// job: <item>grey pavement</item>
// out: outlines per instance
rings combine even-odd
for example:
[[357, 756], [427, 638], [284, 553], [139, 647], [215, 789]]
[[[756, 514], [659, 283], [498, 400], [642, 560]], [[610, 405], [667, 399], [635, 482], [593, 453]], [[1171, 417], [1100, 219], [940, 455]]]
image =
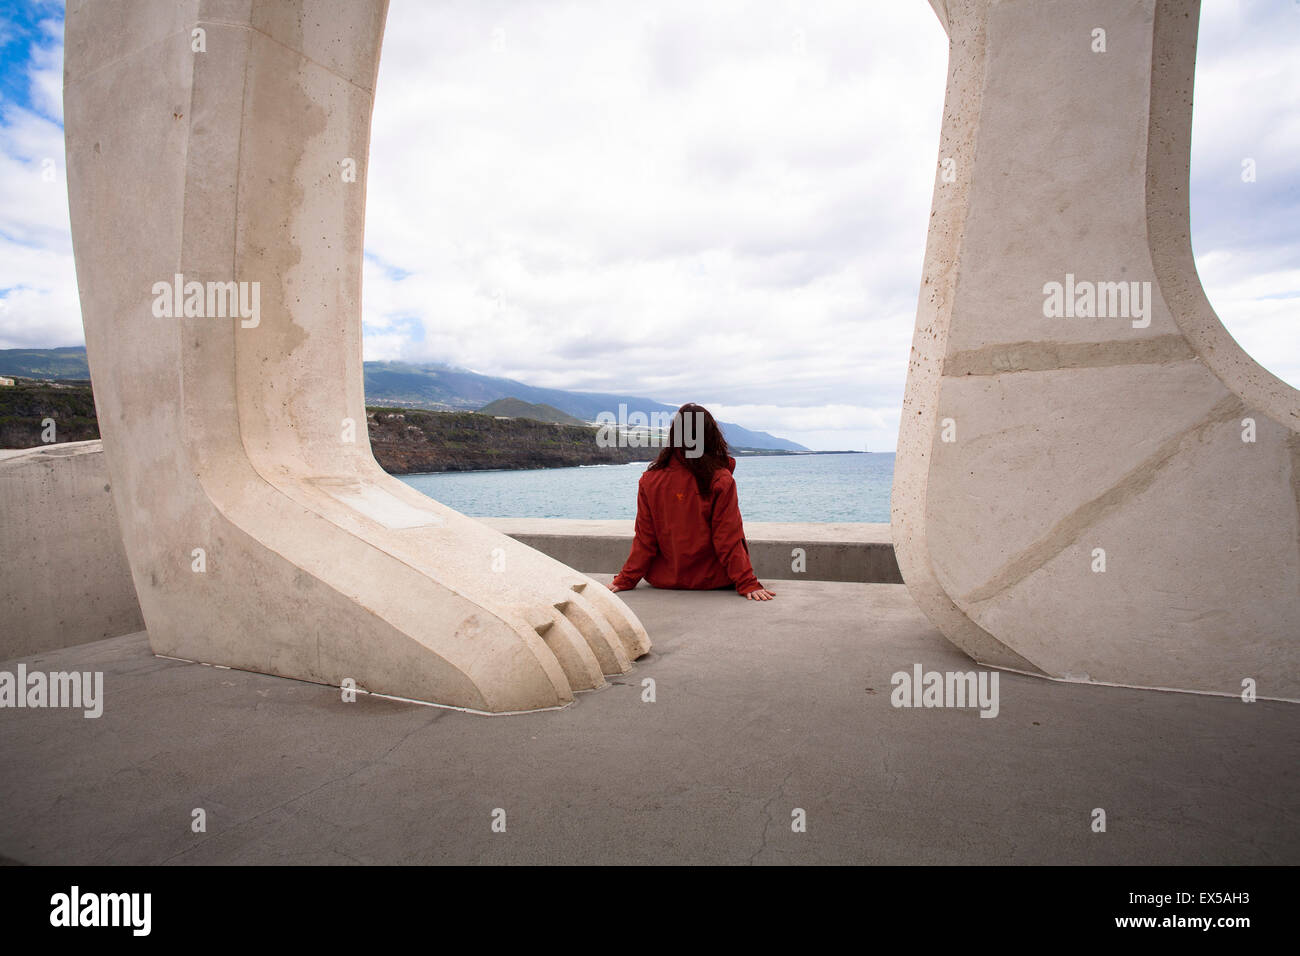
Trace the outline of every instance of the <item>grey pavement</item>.
[[[890, 674], [913, 669], [965, 671], [975, 668], [919, 613], [902, 585], [780, 581], [773, 603], [747, 602], [728, 592], [664, 592], [642, 587], [624, 596], [650, 632], [656, 649], [629, 672], [560, 711], [494, 718], [367, 696], [346, 704], [337, 688], [153, 657], [142, 633], [24, 658], [29, 669], [104, 671], [106, 709], [99, 720], [68, 710], [0, 709], [0, 857], [26, 864], [568, 863], [1208, 863], [1300, 863], [1300, 804], [1296, 784], [1300, 739], [1296, 705], [1060, 683], [1002, 672], [999, 716], [981, 719], [975, 709], [892, 708]], [[1092, 832], [1093, 808], [1105, 809], [1107, 832]], [[195, 808], [206, 811], [206, 833], [190, 829]], [[796, 808], [806, 813], [806, 833], [791, 830]], [[505, 810], [505, 832], [492, 831], [496, 809]], [[643, 702], [645, 679], [654, 680], [655, 703]]]

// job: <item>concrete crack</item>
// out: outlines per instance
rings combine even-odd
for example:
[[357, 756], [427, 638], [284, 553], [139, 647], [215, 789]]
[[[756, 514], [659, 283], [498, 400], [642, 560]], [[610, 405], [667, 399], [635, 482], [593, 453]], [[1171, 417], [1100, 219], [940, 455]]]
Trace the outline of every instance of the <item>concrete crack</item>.
[[771, 823], [770, 809], [773, 803], [780, 797], [784, 796], [786, 785], [795, 770], [790, 770], [783, 778], [777, 790], [764, 806], [763, 813], [765, 817], [760, 846], [749, 858], [747, 865], [753, 866], [757, 858], [768, 846], [768, 833]]

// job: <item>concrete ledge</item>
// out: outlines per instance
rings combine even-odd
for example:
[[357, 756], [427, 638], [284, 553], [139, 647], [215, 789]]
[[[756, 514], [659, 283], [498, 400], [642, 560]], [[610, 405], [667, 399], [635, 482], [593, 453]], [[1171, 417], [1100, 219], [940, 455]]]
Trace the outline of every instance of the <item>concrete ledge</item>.
[[[894, 554], [889, 524], [866, 523], [806, 523], [746, 522], [745, 530], [756, 575], [762, 580], [809, 580], [851, 583], [903, 583]], [[484, 518], [481, 522], [585, 573], [617, 573], [627, 558], [633, 538], [632, 520], [584, 520], [556, 519]], [[804, 549], [804, 572], [792, 570], [794, 549]]]
[[0, 561], [0, 658], [17, 657], [139, 631], [144, 625], [113, 506], [99, 440], [0, 451], [0, 543], [5, 555]]

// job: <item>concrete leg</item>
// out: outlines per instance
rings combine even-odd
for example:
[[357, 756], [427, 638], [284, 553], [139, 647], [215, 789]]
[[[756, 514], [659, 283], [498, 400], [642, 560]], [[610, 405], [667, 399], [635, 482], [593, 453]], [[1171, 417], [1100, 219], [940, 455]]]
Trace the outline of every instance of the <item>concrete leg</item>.
[[[332, 685], [350, 678], [367, 690], [497, 713], [561, 705], [649, 650], [645, 630], [620, 600], [577, 571], [416, 493], [378, 468], [369, 449], [363, 398], [360, 301], [365, 188], [370, 118], [387, 3], [369, 0], [69, 0], [66, 19], [65, 122], [73, 238], [88, 350], [116, 513], [154, 652]], [[164, 301], [179, 274], [182, 301]], [[231, 318], [230, 291], [247, 306]]]
[[1190, 0], [932, 0], [951, 38], [948, 87], [929, 238], [899, 443], [892, 521], [899, 566], [915, 600], [947, 637], [977, 660], [1066, 679], [1235, 694], [1252, 685], [1260, 696], [1300, 699], [1300, 395], [1241, 351], [1218, 320], [1198, 284], [1189, 238], [1188, 171], [1199, 4]]

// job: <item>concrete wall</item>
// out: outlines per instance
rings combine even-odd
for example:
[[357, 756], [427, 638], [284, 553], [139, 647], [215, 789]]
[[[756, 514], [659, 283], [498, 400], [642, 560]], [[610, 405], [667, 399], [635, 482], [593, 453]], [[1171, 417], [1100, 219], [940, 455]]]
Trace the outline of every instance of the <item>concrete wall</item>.
[[0, 452], [0, 552], [0, 661], [139, 631], [144, 626], [117, 524], [98, 440]]
[[[1179, 0], [955, 0], [934, 3], [951, 38], [948, 87], [929, 237], [900, 434], [891, 518], [900, 567], [917, 603], [951, 640], [978, 660], [1074, 680], [1233, 693], [1252, 680], [1261, 696], [1296, 699], [1300, 690], [1300, 394], [1257, 365], [1227, 334], [1203, 295], [1192, 258], [1187, 196], [1198, 4]], [[1051, 282], [1132, 282], [1149, 301], [1144, 315], [1111, 307], [1073, 316], [1050, 314]]]
[[[857, 523], [780, 523], [744, 522], [751, 560], [760, 581], [809, 580], [849, 582], [902, 583], [887, 524]], [[618, 573], [629, 554], [633, 535], [633, 521], [491, 518], [479, 520], [504, 533], [586, 573]], [[802, 550], [802, 571], [794, 570], [796, 549]]]

